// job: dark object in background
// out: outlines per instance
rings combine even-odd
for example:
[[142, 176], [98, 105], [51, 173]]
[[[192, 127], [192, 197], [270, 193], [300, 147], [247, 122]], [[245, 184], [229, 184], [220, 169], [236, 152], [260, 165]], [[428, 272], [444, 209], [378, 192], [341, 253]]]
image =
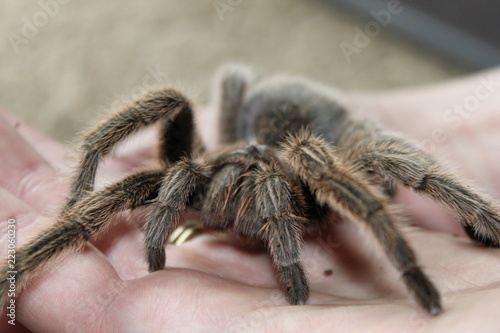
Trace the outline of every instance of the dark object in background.
[[368, 22], [375, 19], [374, 13], [378, 13], [398, 4], [398, 13], [391, 15], [388, 24], [383, 28], [409, 36], [414, 40], [436, 51], [460, 64], [473, 69], [481, 69], [500, 65], [500, 1], [482, 0], [473, 1], [463, 0], [419, 0], [415, 1], [409, 0], [373, 0], [369, 1], [359, 0], [326, 0], [329, 2], [356, 14]]

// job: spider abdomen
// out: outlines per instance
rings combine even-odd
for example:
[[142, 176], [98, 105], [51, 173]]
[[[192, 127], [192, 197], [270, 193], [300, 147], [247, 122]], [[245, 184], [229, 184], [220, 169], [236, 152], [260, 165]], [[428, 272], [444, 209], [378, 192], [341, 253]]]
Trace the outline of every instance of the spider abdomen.
[[347, 113], [332, 94], [320, 89], [314, 84], [305, 80], [293, 79], [287, 80], [276, 80], [262, 84], [248, 97], [241, 112], [242, 116], [240, 120], [240, 138], [247, 140], [255, 139], [260, 143], [275, 146], [290, 134], [297, 133], [305, 127], [332, 142], [348, 118]]

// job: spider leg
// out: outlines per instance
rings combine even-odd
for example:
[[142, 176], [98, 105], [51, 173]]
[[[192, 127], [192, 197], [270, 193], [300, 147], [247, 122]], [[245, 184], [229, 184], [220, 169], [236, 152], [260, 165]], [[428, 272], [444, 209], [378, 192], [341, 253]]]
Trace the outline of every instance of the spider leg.
[[233, 143], [242, 137], [238, 127], [241, 122], [241, 115], [243, 102], [251, 74], [250, 70], [246, 67], [234, 65], [224, 66], [217, 75], [217, 84], [220, 88], [216, 97], [219, 105], [217, 106], [220, 111], [219, 118], [219, 144]]
[[446, 207], [459, 220], [470, 237], [475, 240], [483, 243], [488, 246], [500, 247], [500, 215], [491, 202], [464, 184], [454, 176], [445, 170], [429, 156], [420, 150], [414, 147], [403, 139], [372, 130], [367, 132], [366, 128], [370, 125], [362, 124], [355, 124], [353, 131], [360, 131], [364, 133], [370, 133], [373, 137], [359, 140], [356, 146], [357, 163], [360, 168], [375, 170], [384, 177], [394, 179], [424, 195], [429, 197]]
[[219, 168], [214, 174], [207, 189], [201, 211], [201, 216], [203, 225], [214, 230], [228, 230], [232, 225], [236, 217], [235, 197], [236, 197], [241, 185], [241, 175], [245, 172], [245, 168], [236, 163], [227, 163]]
[[158, 195], [156, 206], [152, 218], [146, 226], [145, 235], [147, 258], [150, 272], [163, 269], [165, 265], [165, 245], [172, 231], [179, 225], [180, 219], [180, 213], [185, 209], [195, 192], [203, 184], [207, 182], [211, 175], [210, 167], [203, 163], [190, 162], [189, 160], [183, 158], [171, 167], [164, 179]]
[[308, 282], [300, 260], [301, 226], [305, 219], [300, 214], [299, 207], [293, 197], [292, 188], [282, 173], [274, 166], [260, 170], [254, 170], [253, 175], [254, 188], [252, 192], [255, 196], [254, 200], [258, 215], [262, 217], [264, 224], [262, 228], [262, 236], [265, 240], [273, 262], [278, 274], [280, 285], [288, 301], [292, 304], [305, 304], [309, 294]]
[[283, 157], [289, 162], [290, 168], [308, 185], [320, 204], [326, 204], [331, 208], [368, 225], [394, 265], [401, 272], [404, 283], [419, 305], [429, 314], [436, 315], [441, 311], [441, 303], [439, 293], [434, 285], [419, 267], [414, 253], [396, 227], [390, 208], [385, 196], [367, 182], [360, 181], [363, 177], [342, 164], [328, 144], [323, 140], [305, 131], [301, 131], [297, 136], [289, 138], [282, 146]]
[[226, 230], [234, 226], [238, 233], [251, 237], [256, 237], [261, 227], [245, 219], [248, 217], [253, 220], [256, 214], [240, 214], [248, 208], [247, 205], [253, 205], [253, 200], [245, 200], [248, 198], [253, 198], [253, 195], [246, 196], [251, 185], [248, 181], [243, 181], [247, 176], [250, 169], [253, 169], [270, 162], [271, 154], [268, 149], [264, 149], [264, 146], [252, 145], [242, 146], [240, 143], [235, 145], [230, 146], [216, 154], [210, 162], [214, 167], [214, 175], [211, 179], [205, 195], [202, 207], [202, 221], [205, 226], [211, 229], [220, 230]]
[[[122, 210], [136, 208], [142, 205], [149, 199], [156, 196], [164, 175], [164, 171], [149, 171], [135, 174], [128, 177], [99, 191], [85, 196], [72, 210], [67, 210], [60, 215], [53, 226], [40, 236], [17, 251], [16, 256], [16, 280], [28, 278], [32, 274], [62, 254], [82, 250], [89, 238], [103, 230], [109, 223], [115, 214]], [[9, 283], [6, 279], [7, 273], [3, 269], [0, 281], [0, 305], [4, 305]]]
[[303, 206], [300, 202], [301, 194], [296, 193], [297, 189], [291, 186], [281, 171], [274, 163], [268, 164], [261, 161], [256, 167], [243, 174], [243, 180], [237, 195], [238, 209], [236, 219], [234, 223], [234, 231], [238, 234], [253, 238], [259, 238], [264, 240], [269, 252], [278, 276], [280, 287], [290, 304], [300, 305], [305, 304], [309, 294], [309, 285], [300, 258], [301, 226], [306, 221], [301, 210]]
[[[72, 183], [71, 198], [65, 209], [69, 209], [73, 206], [88, 192], [92, 191], [96, 172], [99, 161], [103, 158], [119, 143], [132, 134], [162, 119], [168, 119], [165, 128], [171, 128], [169, 121], [179, 125], [180, 121], [175, 121], [176, 117], [188, 122], [180, 127], [185, 131], [184, 135], [185, 141], [173, 148], [169, 148], [173, 139], [171, 135], [164, 135], [162, 142], [162, 156], [167, 159], [179, 160], [184, 148], [187, 153], [191, 152], [185, 147], [191, 147], [191, 135], [194, 131], [194, 124], [189, 124], [192, 119], [192, 112], [190, 104], [186, 98], [174, 89], [162, 89], [150, 91], [136, 99], [122, 106], [119, 111], [85, 135], [81, 146], [82, 154], [77, 173]], [[169, 147], [165, 147], [168, 142]]]
[[160, 146], [160, 157], [161, 161], [165, 161], [172, 164], [178, 161], [183, 157], [191, 155], [193, 152], [197, 154], [201, 153], [205, 150], [200, 137], [196, 129], [194, 112], [188, 106], [178, 111], [175, 115], [163, 118], [161, 131]]
[[203, 203], [202, 216], [204, 226], [214, 229], [231, 230], [247, 242], [261, 240], [265, 242], [278, 275], [280, 286], [288, 300], [292, 304], [304, 304], [308, 297], [308, 282], [300, 261], [301, 226], [305, 221], [304, 214], [301, 210], [304, 205], [302, 201], [302, 196], [296, 187], [291, 186], [278, 166], [279, 161], [272, 148], [260, 145], [250, 145], [229, 150], [213, 160], [216, 171], [209, 184]]

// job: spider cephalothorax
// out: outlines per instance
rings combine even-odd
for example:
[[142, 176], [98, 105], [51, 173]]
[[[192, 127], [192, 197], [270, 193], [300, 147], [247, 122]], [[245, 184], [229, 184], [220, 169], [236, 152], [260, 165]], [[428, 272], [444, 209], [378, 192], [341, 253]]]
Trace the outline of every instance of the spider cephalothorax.
[[[327, 88], [299, 79], [265, 81], [247, 93], [249, 81], [246, 69], [234, 66], [222, 70], [219, 79], [219, 148], [213, 151], [206, 151], [198, 134], [191, 104], [179, 91], [169, 88], [150, 91], [125, 105], [84, 137], [81, 147], [81, 160], [72, 186], [71, 197], [52, 228], [18, 252], [18, 278], [27, 276], [62, 252], [83, 248], [87, 240], [100, 232], [118, 211], [152, 205], [154, 210], [145, 227], [145, 248], [150, 271], [162, 270], [165, 265], [165, 245], [169, 236], [181, 223], [181, 212], [189, 206], [201, 211], [201, 223], [207, 229], [228, 231], [248, 240], [260, 240], [265, 243], [274, 264], [281, 287], [290, 304], [304, 304], [308, 297], [309, 286], [300, 259], [300, 243], [304, 233], [327, 223], [326, 210], [367, 225], [393, 264], [398, 269], [407, 288], [421, 307], [433, 316], [441, 311], [440, 294], [419, 266], [414, 253], [396, 226], [397, 217], [392, 208], [390, 197], [399, 183], [435, 200], [450, 209], [473, 239], [495, 246], [500, 246], [500, 218], [491, 203], [467, 187], [428, 156], [402, 138], [386, 133], [368, 121], [353, 119]], [[135, 173], [99, 191], [93, 191], [95, 175], [99, 161], [128, 136], [154, 123], [160, 123], [160, 158], [166, 166], [162, 169]], [[3, 278], [0, 291], [4, 302], [7, 285]]]

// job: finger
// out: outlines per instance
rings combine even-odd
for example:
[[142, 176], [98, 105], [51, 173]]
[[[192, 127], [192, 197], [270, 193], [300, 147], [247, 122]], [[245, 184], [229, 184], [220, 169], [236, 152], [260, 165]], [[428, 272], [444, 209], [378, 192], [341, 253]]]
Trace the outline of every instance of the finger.
[[69, 166], [70, 162], [74, 161], [74, 158], [72, 150], [46, 135], [35, 129], [12, 114], [0, 112], [0, 117], [8, 123], [33, 149], [37, 153], [51, 165], [56, 171], [67, 172], [70, 170]]
[[[62, 321], [66, 319], [65, 313], [71, 310], [71, 306], [75, 306], [81, 299], [73, 296], [83, 291], [93, 295], [101, 295], [108, 287], [111, 282], [119, 280], [116, 272], [103, 255], [89, 245], [86, 251], [81, 253], [71, 253], [55, 261], [42, 271], [38, 271], [32, 279], [28, 281], [23, 280], [17, 281], [14, 288], [15, 294], [15, 312], [16, 320], [35, 331], [64, 331], [51, 329], [43, 330], [35, 325], [45, 321], [49, 324], [56, 319]], [[0, 248], [1, 258], [7, 258], [8, 242], [12, 237], [8, 236], [8, 230], [14, 230], [13, 236], [15, 241], [16, 250], [48, 229], [53, 222], [50, 218], [41, 217], [28, 205], [4, 189], [0, 188]], [[59, 313], [54, 311], [58, 304], [62, 306]], [[5, 269], [5, 264], [0, 264], [0, 269]], [[0, 318], [5, 319], [5, 310]], [[14, 228], [7, 227], [12, 224]], [[65, 283], [60, 283], [62, 278]], [[46, 312], [40, 310], [45, 308]]]
[[42, 213], [52, 215], [64, 201], [64, 194], [67, 193], [65, 184], [58, 178], [55, 172], [45, 159], [41, 156], [5, 121], [0, 121], [0, 155], [5, 157], [0, 164], [0, 186], [12, 193], [16, 197], [23, 201], [35, 210]]
[[[497, 327], [498, 315], [497, 309], [499, 305], [500, 288], [471, 293], [472, 292], [454, 294], [448, 297], [447, 310], [436, 317], [430, 317], [418, 312], [409, 304], [403, 304], [394, 300], [373, 300], [369, 303], [338, 301], [326, 306], [262, 307], [248, 313], [242, 313], [234, 317], [231, 323], [224, 327], [224, 331], [237, 332], [250, 331], [275, 332], [288, 331], [292, 326], [294, 331], [301, 332], [328, 332], [332, 331], [353, 332], [391, 332], [395, 331], [414, 332], [438, 332], [442, 331], [485, 332], [492, 331], [492, 327]], [[397, 331], [395, 327], [401, 327]]]
[[[0, 331], [4, 333], [31, 333], [28, 329], [18, 322], [14, 325], [10, 323], [6, 320], [2, 320], [4, 321], [0, 321]], [[7, 318], [7, 319], [11, 320], [8, 318]]]
[[105, 257], [89, 245], [83, 252], [73, 253], [66, 255], [48, 268], [31, 279], [17, 299], [17, 306], [19, 319], [26, 327], [34, 331], [57, 332], [76, 331], [80, 332], [103, 331], [99, 329], [93, 330], [86, 326], [104, 315], [107, 309], [119, 295], [120, 288], [122, 281]]
[[[262, 288], [236, 283], [214, 275], [210, 275], [190, 270], [172, 268], [167, 270], [159, 271], [139, 279], [130, 281], [123, 291], [130, 301], [121, 303], [108, 314], [117, 320], [126, 319], [122, 327], [133, 327], [137, 330], [152, 332], [157, 331], [177, 331], [181, 327], [186, 327], [190, 332], [207, 331], [221, 332], [226, 330], [228, 322], [244, 313], [249, 313], [253, 310], [262, 309], [267, 310], [272, 307], [286, 306], [288, 305], [280, 290], [276, 288]], [[138, 304], [151, 304], [148, 312]], [[131, 299], [137, 300], [134, 304], [130, 303]]]
[[[0, 188], [0, 250], [1, 258], [7, 258], [7, 243], [10, 238], [14, 238], [16, 247], [18, 248], [49, 228], [53, 223], [52, 219], [41, 216], [24, 202], [23, 202], [4, 189]], [[5, 261], [0, 263], [0, 267], [4, 267]], [[11, 237], [8, 230], [13, 230]], [[14, 225], [10, 227], [9, 225]]]
[[122, 331], [147, 332], [166, 331], [170, 328], [189, 327], [194, 329], [204, 327], [205, 331], [224, 326], [227, 319], [238, 313], [247, 302], [250, 307], [255, 307], [256, 300], [263, 299], [269, 294], [269, 290], [233, 284], [223, 279], [184, 269], [171, 269], [148, 275], [139, 279], [127, 281], [120, 280], [110, 265], [102, 261], [100, 256], [89, 248], [86, 252], [69, 256], [62, 263], [33, 280], [18, 300], [19, 318], [27, 328], [38, 331], [56, 332], [71, 331], [93, 332]]
[[[1, 261], [0, 268], [3, 272], [6, 268], [6, 264], [12, 263], [8, 260], [16, 260], [15, 253], [18, 248], [50, 226], [52, 222], [50, 219], [41, 217], [30, 207], [3, 188], [0, 188], [0, 251]], [[13, 321], [10, 325], [7, 321], [17, 317], [7, 317], [4, 311], [1, 317], [0, 328], [2, 332], [25, 332], [19, 322]], [[17, 309], [8, 310], [14, 316], [16, 316]], [[14, 288], [14, 292], [20, 291], [20, 288]], [[11, 304], [9, 298], [9, 305]]]
[[[157, 166], [157, 145], [153, 143], [158, 142], [156, 128], [150, 128], [134, 136], [128, 140], [115, 151], [106, 162], [104, 169], [99, 178], [106, 182], [116, 179], [136, 168], [152, 168]], [[72, 174], [77, 160], [77, 152], [51, 138], [35, 129], [13, 115], [8, 113], [0, 112], [0, 118], [3, 118], [32, 148], [37, 153], [58, 173], [66, 177]]]

